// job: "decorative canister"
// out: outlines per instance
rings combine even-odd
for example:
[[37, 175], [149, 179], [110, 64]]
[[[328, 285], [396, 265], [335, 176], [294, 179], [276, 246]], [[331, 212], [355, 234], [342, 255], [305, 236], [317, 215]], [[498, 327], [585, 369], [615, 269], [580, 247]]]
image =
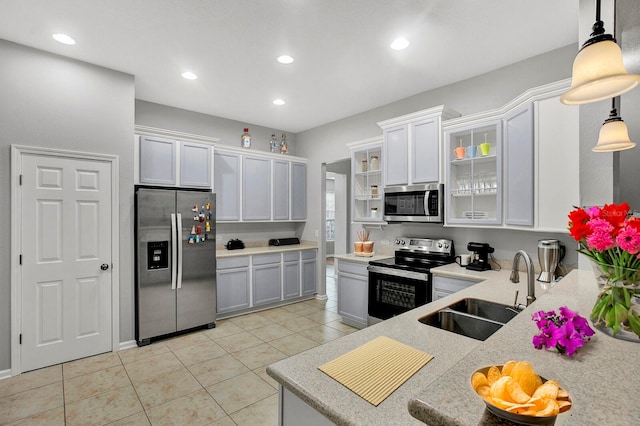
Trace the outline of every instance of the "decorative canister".
[[378, 216], [378, 209], [374, 207], [373, 206], [370, 210], [370, 214], [371, 218], [377, 218]]
[[371, 185], [371, 196], [373, 197], [377, 197], [378, 195], [378, 186], [376, 185]]
[[367, 159], [362, 159], [362, 172], [367, 172], [368, 170], [368, 164]]

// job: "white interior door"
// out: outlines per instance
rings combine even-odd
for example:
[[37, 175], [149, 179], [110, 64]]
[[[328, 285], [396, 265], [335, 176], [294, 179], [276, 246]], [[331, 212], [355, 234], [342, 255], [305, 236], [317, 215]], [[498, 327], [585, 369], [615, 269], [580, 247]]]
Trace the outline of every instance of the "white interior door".
[[22, 192], [20, 207], [22, 214], [20, 240], [22, 258], [21, 303], [21, 331], [22, 335], [21, 358], [23, 372], [112, 350], [112, 277], [111, 164], [106, 161], [24, 154], [21, 158]]

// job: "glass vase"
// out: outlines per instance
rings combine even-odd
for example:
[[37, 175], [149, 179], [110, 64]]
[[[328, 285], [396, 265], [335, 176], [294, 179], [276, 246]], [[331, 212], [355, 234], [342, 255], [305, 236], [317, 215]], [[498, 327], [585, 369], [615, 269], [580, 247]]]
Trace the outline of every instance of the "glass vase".
[[599, 290], [598, 297], [591, 314], [591, 319], [595, 328], [608, 335], [620, 339], [640, 343], [640, 269], [633, 269], [591, 261]]

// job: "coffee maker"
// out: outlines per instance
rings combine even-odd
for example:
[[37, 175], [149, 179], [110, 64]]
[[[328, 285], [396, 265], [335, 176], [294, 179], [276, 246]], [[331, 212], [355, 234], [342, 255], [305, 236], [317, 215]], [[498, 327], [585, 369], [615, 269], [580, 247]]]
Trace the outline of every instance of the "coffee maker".
[[563, 259], [566, 253], [565, 246], [557, 240], [545, 239], [538, 241], [538, 258], [541, 270], [541, 271], [537, 280], [544, 283], [549, 283], [555, 281], [558, 276], [556, 270], [559, 264]]
[[468, 250], [474, 252], [472, 260], [466, 267], [468, 269], [478, 271], [483, 271], [492, 269], [488, 261], [488, 255], [494, 252], [494, 248], [487, 243], [483, 243], [469, 242], [467, 248]]

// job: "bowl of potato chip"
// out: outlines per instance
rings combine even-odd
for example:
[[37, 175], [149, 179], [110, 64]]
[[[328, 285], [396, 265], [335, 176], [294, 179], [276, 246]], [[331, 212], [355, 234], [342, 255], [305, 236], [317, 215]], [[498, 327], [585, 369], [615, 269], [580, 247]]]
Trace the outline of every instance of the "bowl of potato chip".
[[484, 401], [488, 410], [497, 416], [517, 423], [534, 425], [552, 423], [558, 414], [566, 412], [571, 408], [572, 402], [568, 393], [555, 380], [547, 380], [536, 374], [532, 365], [527, 361], [518, 361], [511, 360], [502, 365], [490, 366], [476, 370], [471, 377], [471, 385], [474, 390]]

